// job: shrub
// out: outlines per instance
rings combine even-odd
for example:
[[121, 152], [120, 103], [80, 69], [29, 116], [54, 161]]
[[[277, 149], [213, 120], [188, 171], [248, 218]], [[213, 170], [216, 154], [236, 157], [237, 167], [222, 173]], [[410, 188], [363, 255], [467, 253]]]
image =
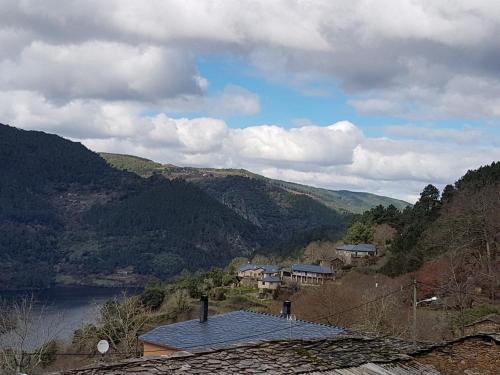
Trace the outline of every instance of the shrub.
[[144, 307], [148, 308], [152, 310], [156, 310], [161, 306], [163, 302], [165, 297], [165, 293], [164, 290], [157, 288], [153, 288], [155, 289], [146, 289], [141, 296], [141, 301]]

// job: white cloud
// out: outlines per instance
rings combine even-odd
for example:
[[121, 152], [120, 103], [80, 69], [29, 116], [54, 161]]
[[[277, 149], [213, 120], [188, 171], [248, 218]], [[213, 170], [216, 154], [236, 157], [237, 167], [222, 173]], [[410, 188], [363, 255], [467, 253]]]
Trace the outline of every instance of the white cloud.
[[[298, 120], [294, 129], [272, 124], [256, 124], [243, 129], [232, 129], [218, 117], [255, 114], [261, 111], [260, 97], [242, 87], [229, 84], [216, 94], [207, 95], [208, 81], [197, 69], [196, 62], [200, 56], [221, 55], [249, 63], [268, 79], [289, 85], [306, 95], [325, 95], [334, 82], [344, 92], [350, 104], [361, 113], [398, 116], [408, 119], [486, 118], [495, 122], [500, 116], [500, 69], [499, 65], [500, 3], [484, 0], [466, 0], [443, 3], [427, 0], [374, 1], [224, 0], [145, 0], [140, 2], [128, 0], [46, 0], [0, 0], [0, 121], [26, 128], [45, 130], [83, 141], [94, 149], [148, 156], [156, 160], [181, 164], [246, 168], [272, 176], [320, 186], [364, 190], [403, 197], [415, 197], [423, 184], [451, 182], [467, 169], [500, 159], [498, 147], [486, 147], [487, 130], [422, 128], [411, 126], [393, 126], [385, 128], [386, 135], [397, 139], [367, 137], [358, 127], [346, 121], [319, 128], [306, 120]], [[167, 113], [206, 113], [204, 118], [175, 118]]]
[[6, 122], [28, 129], [43, 129], [81, 141], [93, 150], [133, 154], [166, 163], [181, 165], [244, 168], [272, 177], [329, 188], [368, 191], [408, 199], [415, 197], [426, 184], [431, 183], [441, 186], [453, 182], [467, 170], [500, 159], [500, 149], [471, 143], [465, 148], [461, 142], [471, 136], [469, 128], [449, 132], [437, 130], [433, 139], [419, 140], [415, 128], [392, 128], [406, 137], [399, 140], [366, 136], [355, 124], [345, 121], [322, 127], [309, 123], [290, 128], [274, 125], [256, 125], [241, 129], [230, 129], [223, 120], [210, 117], [192, 118], [172, 118], [163, 113], [145, 116], [144, 111], [146, 107], [128, 102], [109, 102], [93, 100], [76, 100], [58, 105], [46, 100], [42, 96], [22, 91], [0, 94], [0, 117]]
[[232, 142], [237, 148], [239, 154], [243, 159], [290, 164], [318, 165], [341, 164], [347, 164], [351, 162], [354, 148], [361, 138], [361, 132], [352, 124], [348, 122], [340, 122], [326, 127], [309, 126], [287, 129], [274, 125], [263, 125], [237, 129], [232, 132]]
[[464, 144], [478, 143], [482, 142], [485, 137], [484, 132], [471, 126], [465, 126], [461, 129], [441, 128], [410, 125], [391, 125], [385, 127], [384, 130], [388, 136], [422, 140], [439, 140]]
[[251, 115], [256, 114], [260, 112], [260, 101], [258, 96], [242, 87], [234, 85], [228, 85], [219, 93], [213, 97], [207, 100], [207, 106], [206, 110], [212, 115], [219, 116], [228, 116], [236, 114]]
[[37, 41], [25, 48], [17, 60], [5, 60], [0, 63], [0, 83], [5, 90], [29, 90], [41, 93], [48, 99], [63, 100], [84, 99], [125, 100], [142, 100], [155, 101], [183, 94], [192, 94], [201, 93], [203, 84], [194, 65], [183, 52], [152, 46], [141, 46], [135, 47], [114, 42], [94, 41], [76, 45], [53, 45]]
[[[0, 0], [2, 22], [0, 59], [2, 86], [12, 90], [38, 90], [49, 99], [90, 98], [121, 100], [128, 99], [153, 101], [202, 93], [206, 84], [195, 69], [195, 60], [199, 55], [220, 54], [235, 56], [253, 64], [270, 79], [277, 79], [302, 88], [301, 92], [310, 92], [315, 83], [328, 79], [339, 83], [355, 108], [364, 113], [391, 114], [408, 118], [425, 117], [500, 117], [500, 80], [498, 36], [500, 32], [500, 5], [493, 1], [466, 0], [443, 3], [426, 0], [377, 1], [363, 0], [344, 1], [320, 0], [313, 2], [295, 0], [247, 0], [234, 2], [221, 0], [136, 1], [116, 0], [34, 1]], [[255, 101], [247, 108], [248, 101], [243, 105], [243, 113], [255, 111]]]

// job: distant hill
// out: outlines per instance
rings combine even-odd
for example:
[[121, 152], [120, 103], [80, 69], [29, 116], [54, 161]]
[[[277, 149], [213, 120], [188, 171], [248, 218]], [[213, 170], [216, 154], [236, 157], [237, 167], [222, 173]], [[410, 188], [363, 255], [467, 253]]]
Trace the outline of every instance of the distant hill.
[[266, 185], [287, 191], [293, 194], [298, 194], [308, 196], [328, 207], [341, 212], [360, 213], [379, 205], [386, 206], [392, 205], [401, 210], [410, 203], [392, 198], [363, 192], [355, 192], [344, 190], [336, 191], [267, 178], [243, 169], [225, 169], [182, 167], [171, 165], [165, 165], [146, 159], [128, 155], [101, 153], [101, 156], [116, 168], [133, 172], [143, 177], [148, 177], [154, 174], [159, 173], [171, 179], [178, 178], [186, 179], [199, 184], [203, 187], [210, 186], [210, 190], [214, 193], [217, 185], [221, 184], [224, 190], [226, 183], [221, 179], [228, 177], [246, 177], [250, 180], [256, 180]]
[[[185, 269], [193, 271], [226, 264], [234, 256], [275, 253], [288, 254], [312, 240], [327, 237], [335, 240], [342, 234], [351, 218], [349, 214], [340, 213], [305, 195], [292, 193], [246, 171], [181, 169], [173, 166], [164, 166], [136, 157], [103, 155], [120, 169], [111, 166], [102, 158], [82, 145], [51, 134], [35, 131], [26, 131], [0, 124], [0, 246], [0, 289], [50, 286], [53, 282], [90, 283], [100, 279], [110, 283], [134, 282], [152, 276], [167, 280]], [[219, 179], [205, 178], [204, 174], [226, 176]], [[128, 277], [129, 272], [138, 278]], [[172, 170], [171, 176], [164, 170]]]

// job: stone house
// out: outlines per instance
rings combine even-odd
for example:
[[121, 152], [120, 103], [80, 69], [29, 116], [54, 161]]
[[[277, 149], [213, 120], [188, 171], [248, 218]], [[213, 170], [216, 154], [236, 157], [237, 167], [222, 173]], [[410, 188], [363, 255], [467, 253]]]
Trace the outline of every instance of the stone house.
[[274, 265], [264, 264], [253, 264], [249, 263], [243, 265], [239, 267], [237, 275], [240, 279], [245, 280], [257, 281], [257, 280], [261, 279], [265, 276], [279, 276], [279, 271], [278, 267]]
[[354, 265], [366, 260], [370, 257], [377, 255], [376, 246], [372, 244], [348, 244], [344, 245], [336, 246], [337, 255], [343, 259], [345, 265], [349, 265], [353, 264]]
[[275, 290], [280, 288], [281, 284], [281, 278], [277, 276], [271, 276], [265, 275], [262, 279], [258, 280], [258, 288], [260, 289]]

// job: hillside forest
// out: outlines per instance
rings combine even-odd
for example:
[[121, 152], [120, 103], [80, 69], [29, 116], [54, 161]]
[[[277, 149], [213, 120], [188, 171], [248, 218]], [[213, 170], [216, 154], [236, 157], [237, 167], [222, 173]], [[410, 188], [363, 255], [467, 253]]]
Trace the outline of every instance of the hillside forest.
[[[195, 171], [195, 175], [207, 177], [196, 181], [181, 174], [145, 173], [157, 167], [155, 163], [134, 157], [114, 156], [114, 160], [126, 160], [128, 168], [116, 169], [100, 156], [82, 145], [51, 134], [35, 131], [26, 131], [0, 124], [0, 256], [0, 284], [2, 289], [42, 288], [57, 284], [75, 284], [107, 286], [144, 284], [151, 276], [166, 281], [184, 270], [192, 272], [224, 265], [236, 256], [272, 255], [287, 256], [300, 251], [310, 240], [339, 240], [350, 221], [353, 213], [333, 206], [334, 196], [329, 196], [330, 204], [325, 203], [318, 194], [306, 193], [281, 186], [276, 182], [239, 170], [214, 170], [210, 173]], [[403, 202], [373, 195], [349, 193], [348, 206], [363, 207], [370, 202], [391, 202], [398, 205]], [[161, 170], [180, 170], [166, 166]]]

